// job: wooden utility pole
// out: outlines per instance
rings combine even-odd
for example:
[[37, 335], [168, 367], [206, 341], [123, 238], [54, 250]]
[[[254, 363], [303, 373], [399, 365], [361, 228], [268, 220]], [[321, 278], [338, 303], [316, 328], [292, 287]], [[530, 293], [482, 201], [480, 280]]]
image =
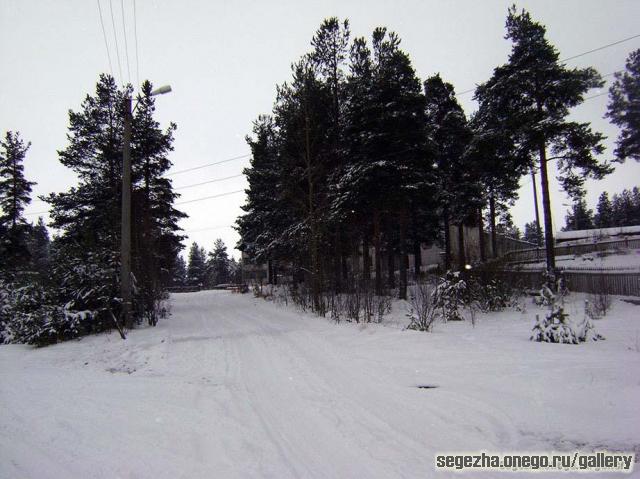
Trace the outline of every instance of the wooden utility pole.
[[546, 263], [547, 272], [551, 274], [555, 273], [554, 237], [553, 236], [551, 210], [550, 198], [547, 167], [546, 146], [544, 141], [540, 141], [539, 151], [540, 165], [541, 183], [543, 206], [545, 229], [545, 241]]
[[121, 279], [122, 315], [125, 327], [129, 329], [133, 327], [131, 287], [131, 177], [131, 161], [130, 150], [132, 122], [132, 100], [128, 95], [124, 100], [124, 119], [123, 152], [122, 187], [121, 232]]
[[541, 230], [539, 211], [538, 201], [537, 194], [537, 188], [535, 172], [532, 167], [531, 173], [533, 188], [534, 206], [535, 210], [536, 232], [536, 242], [537, 246], [541, 246], [540, 243], [540, 238], [542, 237]]

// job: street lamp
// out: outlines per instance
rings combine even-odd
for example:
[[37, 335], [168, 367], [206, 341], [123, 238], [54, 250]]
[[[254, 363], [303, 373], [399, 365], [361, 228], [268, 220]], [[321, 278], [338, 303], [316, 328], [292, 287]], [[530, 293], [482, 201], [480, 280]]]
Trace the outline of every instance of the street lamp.
[[[133, 317], [131, 313], [132, 298], [131, 297], [131, 191], [132, 187], [131, 182], [131, 159], [130, 155], [132, 124], [132, 114], [135, 107], [132, 110], [132, 99], [128, 94], [124, 100], [123, 164], [122, 181], [121, 237], [121, 282], [122, 312], [125, 327], [131, 329], [133, 326]], [[166, 85], [153, 90], [149, 96], [155, 96], [168, 93], [172, 91], [170, 85]]]

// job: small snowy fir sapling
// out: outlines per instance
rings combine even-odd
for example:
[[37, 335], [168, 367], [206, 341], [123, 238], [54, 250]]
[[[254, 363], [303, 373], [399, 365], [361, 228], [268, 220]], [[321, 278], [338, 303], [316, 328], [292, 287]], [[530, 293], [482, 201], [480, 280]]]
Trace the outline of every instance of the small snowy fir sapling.
[[585, 315], [583, 321], [577, 324], [571, 320], [569, 316], [564, 310], [564, 299], [561, 295], [559, 302], [557, 296], [545, 285], [540, 292], [544, 302], [549, 300], [550, 310], [546, 316], [542, 319], [536, 314], [536, 322], [533, 328], [530, 340], [540, 342], [544, 342], [568, 344], [578, 344], [581, 342], [601, 340], [606, 339], [596, 332], [590, 318]]
[[459, 310], [464, 306], [463, 297], [468, 285], [461, 277], [459, 272], [452, 272], [448, 271], [444, 277], [438, 279], [438, 283], [433, 293], [433, 299], [434, 305], [442, 310], [442, 317], [444, 321], [460, 320], [464, 319]]

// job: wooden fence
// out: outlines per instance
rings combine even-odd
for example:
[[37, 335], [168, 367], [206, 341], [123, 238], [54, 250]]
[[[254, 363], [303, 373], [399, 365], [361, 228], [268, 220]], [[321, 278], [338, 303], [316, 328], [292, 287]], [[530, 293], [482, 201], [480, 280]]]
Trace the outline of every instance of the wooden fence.
[[[637, 269], [633, 271], [625, 271], [606, 269], [584, 269], [578, 270], [573, 268], [569, 270], [560, 270], [564, 278], [565, 284], [569, 291], [589, 293], [604, 293], [629, 296], [640, 296], [640, 273]], [[490, 274], [510, 284], [524, 288], [539, 289], [544, 281], [544, 270], [499, 270], [479, 274]]]
[[[614, 249], [631, 249], [640, 248], [640, 238], [629, 239], [609, 241], [604, 241], [596, 243], [586, 243], [562, 246], [556, 246], [554, 250], [556, 256], [576, 254], [583, 254]], [[511, 263], [545, 261], [545, 248], [532, 248], [527, 249], [507, 252], [503, 257], [504, 260]]]

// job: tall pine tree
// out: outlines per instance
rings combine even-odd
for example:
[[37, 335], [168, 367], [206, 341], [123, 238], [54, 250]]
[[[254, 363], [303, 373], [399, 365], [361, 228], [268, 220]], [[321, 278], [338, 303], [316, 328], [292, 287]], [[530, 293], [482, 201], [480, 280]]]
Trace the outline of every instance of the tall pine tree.
[[569, 109], [581, 103], [586, 92], [603, 84], [601, 77], [593, 68], [570, 69], [560, 62], [558, 52], [545, 37], [546, 28], [532, 19], [529, 13], [523, 10], [519, 13], [514, 5], [509, 10], [506, 25], [507, 31], [506, 38], [512, 41], [512, 49], [507, 63], [495, 69], [492, 78], [477, 90], [476, 97], [496, 112], [501, 112], [504, 119], [502, 127], [511, 132], [521, 153], [536, 159], [541, 178], [547, 265], [549, 271], [555, 271], [554, 243], [548, 173], [548, 162], [555, 160], [558, 171], [558, 178], [564, 190], [572, 196], [579, 196], [586, 177], [598, 179], [613, 171], [609, 164], [598, 162], [595, 156], [603, 151], [602, 135], [591, 130], [589, 124], [566, 121]]
[[627, 59], [625, 71], [616, 73], [614, 82], [609, 91], [609, 104], [606, 116], [616, 125], [620, 128], [615, 154], [621, 160], [632, 158], [640, 162], [640, 49], [632, 52]]
[[209, 252], [207, 266], [209, 281], [213, 286], [221, 284], [227, 284], [230, 280], [230, 272], [229, 259], [226, 246], [222, 239], [218, 238], [214, 243], [213, 250]]
[[0, 142], [0, 255], [3, 259], [1, 267], [13, 271], [20, 267], [25, 267], [29, 257], [28, 242], [29, 226], [23, 215], [24, 209], [32, 201], [30, 196], [34, 183], [25, 179], [23, 162], [30, 143], [25, 143], [18, 132], [7, 131], [4, 138]]
[[[131, 86], [121, 90], [110, 75], [100, 75], [94, 96], [87, 95], [78, 112], [69, 111], [68, 147], [58, 152], [61, 163], [75, 172], [78, 177], [78, 185], [65, 192], [49, 195], [46, 199], [51, 205], [52, 226], [62, 230], [59, 248], [74, 259], [67, 264], [70, 269], [78, 262], [100, 259], [104, 268], [111, 271], [119, 268], [121, 205], [122, 159], [125, 98], [131, 94]], [[132, 124], [131, 156], [132, 160], [132, 254], [132, 271], [136, 279], [137, 289], [135, 309], [137, 320], [146, 317], [151, 324], [155, 324], [155, 301], [163, 295], [163, 287], [170, 283], [170, 269], [180, 248], [181, 238], [177, 222], [184, 215], [173, 208], [173, 202], [177, 196], [172, 190], [171, 180], [163, 177], [171, 165], [167, 155], [172, 149], [174, 123], [163, 132], [153, 118], [154, 106], [150, 82], [145, 82], [137, 99], [137, 105]], [[109, 280], [109, 293], [102, 294], [102, 309], [107, 313], [118, 301], [119, 291], [118, 276], [105, 273]]]

